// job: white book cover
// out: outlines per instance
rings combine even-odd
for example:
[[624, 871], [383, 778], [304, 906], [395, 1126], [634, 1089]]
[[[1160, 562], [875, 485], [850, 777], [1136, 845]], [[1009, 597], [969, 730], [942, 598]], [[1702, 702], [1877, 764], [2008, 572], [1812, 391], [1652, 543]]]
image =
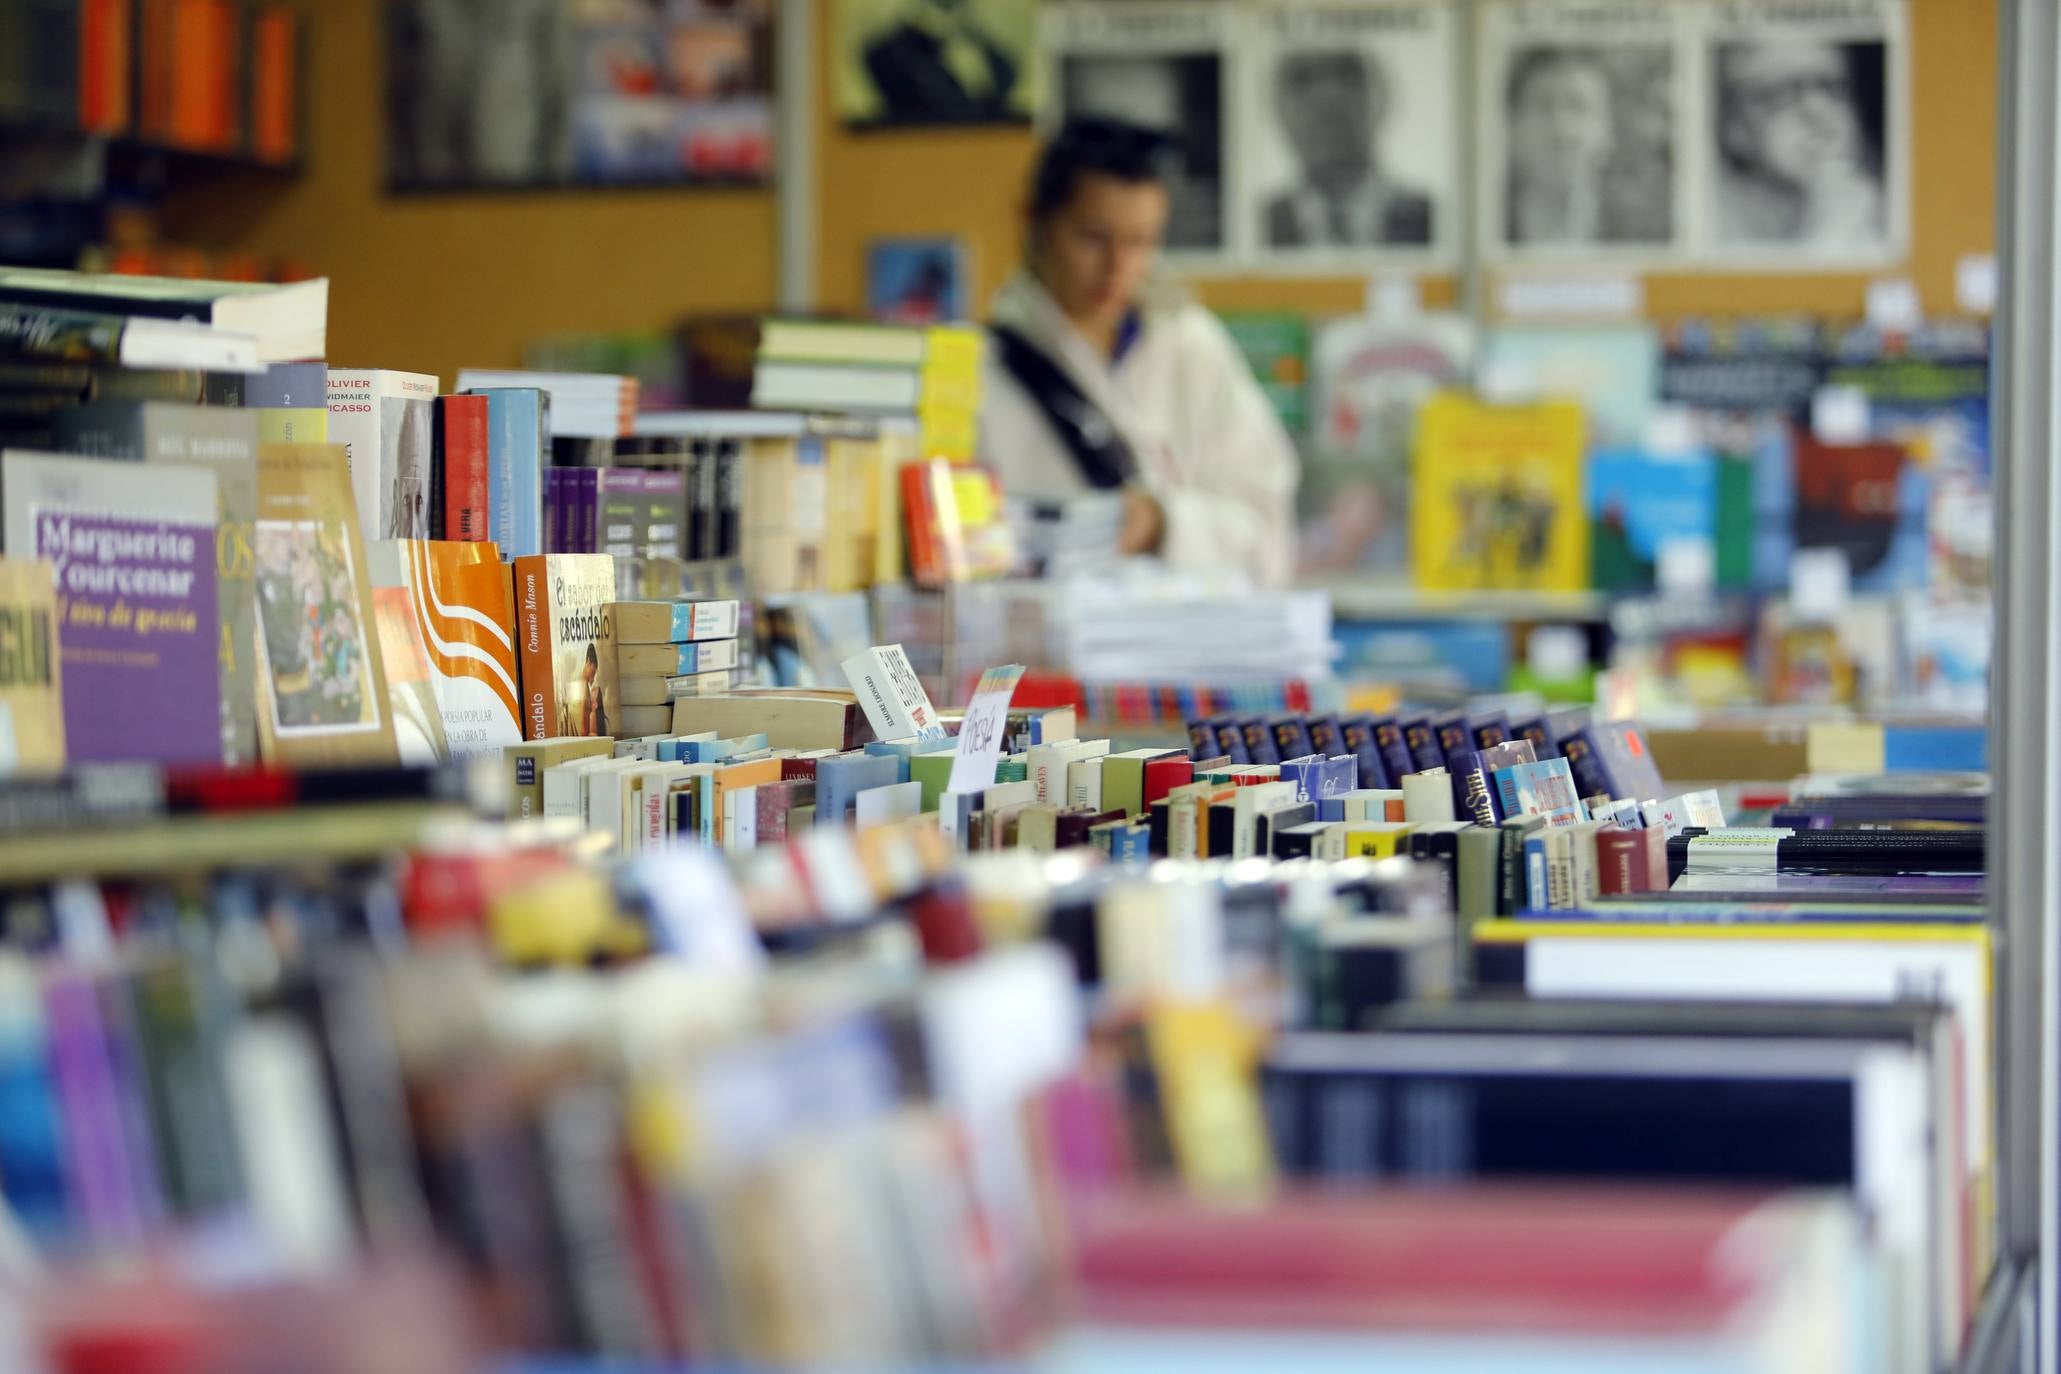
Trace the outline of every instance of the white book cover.
[[329, 441], [345, 445], [363, 538], [427, 539], [430, 534], [430, 489], [435, 403], [440, 379], [432, 375], [382, 369], [330, 368], [328, 374]]

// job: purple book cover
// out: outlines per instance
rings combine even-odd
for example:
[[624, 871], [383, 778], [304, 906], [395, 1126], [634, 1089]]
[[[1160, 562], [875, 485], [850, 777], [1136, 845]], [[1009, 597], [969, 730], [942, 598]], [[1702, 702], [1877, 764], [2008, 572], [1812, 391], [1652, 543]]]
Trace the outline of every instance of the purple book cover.
[[72, 762], [220, 762], [219, 611], [213, 526], [81, 512], [48, 512], [38, 519], [36, 553], [57, 564], [63, 620], [60, 631], [66, 737]]
[[7, 453], [0, 488], [8, 550], [51, 561], [57, 581], [63, 707], [70, 762], [212, 763], [222, 759], [220, 704], [223, 660], [216, 572], [216, 480], [200, 467]]
[[44, 993], [53, 1075], [65, 1122], [64, 1140], [67, 1189], [88, 1233], [97, 1240], [125, 1243], [140, 1238], [144, 1224], [136, 1183], [144, 1162], [130, 1158], [120, 1093], [96, 989], [88, 974], [58, 969], [46, 980]]

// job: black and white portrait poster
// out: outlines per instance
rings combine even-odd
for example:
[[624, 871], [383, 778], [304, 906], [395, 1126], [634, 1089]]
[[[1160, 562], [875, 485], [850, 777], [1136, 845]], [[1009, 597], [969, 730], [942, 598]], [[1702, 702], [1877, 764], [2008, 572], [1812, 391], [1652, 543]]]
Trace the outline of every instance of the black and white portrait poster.
[[404, 191], [761, 182], [770, 175], [772, 152], [772, 0], [436, 0], [385, 0], [388, 187]]
[[1905, 15], [1901, 0], [1721, 0], [1706, 7], [1700, 66], [1707, 85], [1702, 206], [1712, 253], [1720, 259], [1869, 262], [1896, 257], [1904, 242], [1904, 172], [1907, 151], [1903, 91]]
[[1047, 6], [1045, 43], [1052, 65], [1052, 124], [1074, 115], [1098, 114], [1164, 130], [1178, 141], [1181, 162], [1169, 187], [1171, 206], [1166, 248], [1175, 254], [1220, 255], [1228, 243], [1228, 156], [1224, 99], [1227, 72], [1226, 45], [1232, 6], [1184, 0], [1074, 0]]
[[1582, 256], [1675, 257], [1687, 240], [1680, 128], [1690, 109], [1683, 95], [1687, 70], [1684, 18], [1702, 5], [1631, 0], [1498, 0], [1482, 8], [1479, 96], [1482, 233], [1487, 250], [1501, 257]]
[[1283, 265], [1335, 266], [1372, 256], [1428, 257], [1459, 242], [1455, 171], [1460, 165], [1452, 5], [1442, 0], [1322, 0], [1314, 3], [1276, 3], [1249, 11], [1240, 54], [1243, 138], [1237, 183], [1248, 241], [1256, 257]]
[[835, 0], [838, 110], [845, 123], [860, 129], [1029, 122], [1036, 108], [1041, 67], [1036, 54], [1037, 0]]

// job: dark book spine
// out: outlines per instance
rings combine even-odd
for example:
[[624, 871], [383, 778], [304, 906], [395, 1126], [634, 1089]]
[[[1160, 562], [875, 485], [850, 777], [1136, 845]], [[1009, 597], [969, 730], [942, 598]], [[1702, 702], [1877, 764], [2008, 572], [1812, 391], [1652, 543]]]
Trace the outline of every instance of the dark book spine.
[[448, 398], [439, 396], [434, 400], [430, 458], [428, 505], [426, 514], [428, 539], [439, 540], [445, 539], [448, 525], [446, 502], [448, 498], [447, 471], [449, 462], [448, 441]]
[[1593, 795], [1599, 793], [1616, 796], [1594, 748], [1592, 731], [1585, 727], [1561, 739], [1561, 752], [1569, 764], [1578, 795]]
[[739, 444], [733, 440], [719, 442], [716, 449], [716, 527], [714, 557], [721, 559], [737, 558], [741, 553], [741, 538], [743, 514], [743, 457]]
[[705, 440], [696, 440], [688, 447], [686, 497], [687, 503], [686, 526], [683, 545], [685, 558], [691, 561], [704, 561], [710, 557], [713, 544], [715, 463], [711, 444]]
[[1149, 828], [1148, 851], [1154, 857], [1168, 857], [1170, 850], [1170, 804], [1163, 799], [1151, 804], [1148, 809], [1148, 822]]

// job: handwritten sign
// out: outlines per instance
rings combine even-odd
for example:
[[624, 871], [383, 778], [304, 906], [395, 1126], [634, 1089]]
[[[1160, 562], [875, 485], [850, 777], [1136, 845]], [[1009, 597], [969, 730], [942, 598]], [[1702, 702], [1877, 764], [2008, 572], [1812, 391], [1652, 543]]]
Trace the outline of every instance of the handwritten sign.
[[954, 792], [978, 791], [993, 784], [1005, 734], [1010, 701], [1024, 670], [1021, 664], [988, 668], [979, 681], [961, 726], [948, 786]]
[[947, 733], [901, 645], [874, 646], [840, 664], [876, 737], [883, 741], [945, 738]]

